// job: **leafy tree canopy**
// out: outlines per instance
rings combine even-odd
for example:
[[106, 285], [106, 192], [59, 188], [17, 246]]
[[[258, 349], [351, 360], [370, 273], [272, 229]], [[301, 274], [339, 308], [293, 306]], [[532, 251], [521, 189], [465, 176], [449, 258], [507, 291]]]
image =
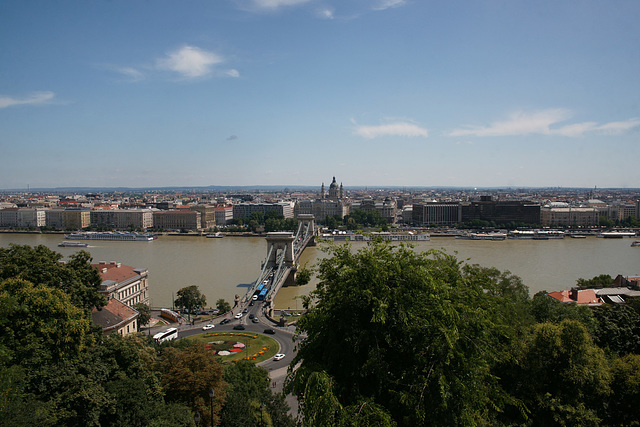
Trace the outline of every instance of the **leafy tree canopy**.
[[[307, 382], [315, 372], [324, 372], [335, 381], [331, 392], [343, 408], [369, 401], [373, 408], [383, 408], [399, 425], [445, 425], [477, 423], [486, 418], [487, 411], [499, 404], [500, 389], [491, 372], [491, 365], [509, 356], [506, 347], [521, 329], [516, 325], [526, 319], [505, 318], [498, 302], [512, 301], [509, 311], [518, 309], [512, 304], [527, 303], [527, 290], [518, 279], [495, 271], [486, 271], [477, 266], [464, 269], [456, 258], [441, 251], [417, 253], [408, 246], [377, 241], [356, 252], [352, 251], [349, 245], [330, 245], [331, 257], [320, 261], [317, 270], [320, 281], [315, 292], [304, 303], [310, 311], [298, 321], [299, 331], [307, 334], [293, 363], [301, 362], [301, 367], [290, 376], [290, 387], [297, 393], [304, 392]], [[305, 398], [304, 412], [314, 410]]]
[[98, 270], [91, 265], [92, 259], [87, 251], [80, 251], [70, 256], [66, 263], [61, 262], [62, 255], [49, 249], [43, 245], [33, 247], [26, 245], [16, 245], [12, 244], [7, 248], [0, 248], [0, 280], [12, 278], [18, 278], [26, 280], [36, 285], [42, 285], [62, 290], [69, 295], [72, 303], [90, 313], [93, 307], [101, 307], [106, 305], [106, 300], [99, 290], [102, 281]]
[[199, 287], [195, 285], [191, 285], [180, 289], [177, 293], [177, 297], [174, 302], [177, 307], [183, 308], [187, 309], [190, 315], [195, 309], [203, 309], [206, 305], [206, 296], [200, 292]]
[[220, 312], [221, 313], [226, 313], [230, 311], [231, 309], [231, 305], [225, 299], [221, 298], [219, 299], [218, 299], [216, 303], [216, 307]]

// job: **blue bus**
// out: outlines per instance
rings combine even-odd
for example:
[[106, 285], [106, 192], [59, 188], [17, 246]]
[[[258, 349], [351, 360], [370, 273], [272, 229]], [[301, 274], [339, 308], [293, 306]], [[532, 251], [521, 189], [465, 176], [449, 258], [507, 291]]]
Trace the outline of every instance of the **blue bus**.
[[258, 296], [258, 300], [264, 300], [269, 289], [270, 288], [263, 288], [259, 294]]
[[265, 285], [263, 284], [265, 283], [261, 283], [257, 288], [254, 294], [257, 295], [261, 294], [260, 293], [263, 289]]

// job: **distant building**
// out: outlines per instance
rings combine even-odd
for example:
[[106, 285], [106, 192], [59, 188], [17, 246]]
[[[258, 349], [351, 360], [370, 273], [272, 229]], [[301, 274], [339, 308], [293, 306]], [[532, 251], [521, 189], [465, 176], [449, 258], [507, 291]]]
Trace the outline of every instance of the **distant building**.
[[412, 214], [412, 222], [417, 225], [426, 225], [451, 226], [462, 222], [462, 210], [459, 202], [439, 202], [434, 201], [430, 202], [423, 202], [413, 203]]
[[146, 230], [153, 227], [153, 211], [150, 209], [95, 209], [91, 211], [91, 226], [98, 228], [102, 227], [116, 230], [137, 229]]
[[461, 203], [462, 210], [461, 215], [462, 222], [469, 222], [475, 220], [493, 221], [497, 224], [502, 224], [512, 222], [530, 224], [541, 224], [540, 204], [523, 201], [494, 201], [491, 196], [482, 196], [481, 200]]
[[64, 229], [74, 230], [78, 230], [86, 228], [91, 226], [91, 210], [87, 208], [67, 208], [62, 212], [63, 220], [63, 225]]
[[293, 208], [293, 204], [289, 202], [281, 202], [277, 203], [241, 203], [233, 205], [233, 219], [244, 218], [250, 218], [252, 213], [258, 212], [264, 215], [268, 212], [273, 211], [283, 216], [285, 219], [294, 217]]
[[200, 228], [206, 230], [215, 227], [216, 223], [215, 206], [202, 204], [194, 205], [189, 209], [200, 213]]
[[396, 223], [396, 218], [397, 210], [395, 201], [388, 197], [383, 200], [366, 199], [354, 202], [351, 204], [350, 209], [352, 211], [356, 209], [366, 211], [376, 211], [391, 224]]
[[172, 210], [168, 211], [157, 211], [153, 213], [153, 220], [154, 228], [169, 230], [197, 230], [201, 229], [201, 213], [193, 210]]
[[215, 224], [219, 226], [224, 226], [228, 224], [233, 218], [233, 206], [226, 206], [224, 207], [219, 207], [215, 208]]
[[7, 208], [3, 209], [0, 209], [0, 226], [5, 227], [41, 227], [46, 225], [46, 210], [39, 208]]
[[322, 183], [318, 199], [301, 200], [297, 201], [294, 207], [294, 215], [296, 218], [300, 215], [311, 214], [320, 222], [324, 221], [327, 217], [336, 217], [343, 219], [349, 213], [350, 209], [349, 205], [344, 200], [344, 189], [342, 184], [338, 185], [334, 176], [327, 195], [324, 184]]
[[97, 268], [102, 279], [102, 283], [99, 291], [106, 296], [108, 300], [116, 299], [130, 307], [138, 303], [149, 304], [148, 270], [145, 268], [135, 268], [114, 262], [101, 262], [98, 264], [93, 264], [93, 267]]
[[94, 323], [102, 328], [103, 333], [106, 335], [117, 333], [123, 336], [137, 332], [137, 321], [139, 314], [136, 310], [124, 304], [120, 301], [116, 299], [110, 299], [106, 305], [100, 309], [94, 308], [92, 311], [92, 318]]
[[598, 225], [602, 208], [592, 207], [548, 207], [546, 206], [541, 208], [540, 213], [540, 223], [544, 226], [565, 226], [586, 227]]

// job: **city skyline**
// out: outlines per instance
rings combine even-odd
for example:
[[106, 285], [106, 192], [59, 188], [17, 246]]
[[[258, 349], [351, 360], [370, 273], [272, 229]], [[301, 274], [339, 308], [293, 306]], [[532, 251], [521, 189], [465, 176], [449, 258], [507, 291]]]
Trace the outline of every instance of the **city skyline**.
[[463, 1], [454, 4], [408, 0], [228, 0], [212, 2], [84, 2], [66, 1], [5, 2], [0, 8], [0, 189], [81, 187], [110, 188], [298, 186], [315, 187], [335, 176], [348, 187], [561, 188], [638, 188], [634, 167], [623, 161], [639, 156], [640, 114], [640, 56], [638, 51], [640, 4], [634, 1], [616, 2], [615, 6], [597, 1], [548, 3]]

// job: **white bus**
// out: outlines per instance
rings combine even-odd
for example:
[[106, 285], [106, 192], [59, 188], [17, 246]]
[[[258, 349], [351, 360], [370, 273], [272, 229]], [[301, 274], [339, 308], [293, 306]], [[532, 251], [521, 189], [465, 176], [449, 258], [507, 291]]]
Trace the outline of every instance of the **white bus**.
[[173, 340], [178, 338], [178, 329], [176, 328], [170, 328], [166, 330], [158, 333], [153, 336], [154, 340], [159, 343], [166, 341]]

